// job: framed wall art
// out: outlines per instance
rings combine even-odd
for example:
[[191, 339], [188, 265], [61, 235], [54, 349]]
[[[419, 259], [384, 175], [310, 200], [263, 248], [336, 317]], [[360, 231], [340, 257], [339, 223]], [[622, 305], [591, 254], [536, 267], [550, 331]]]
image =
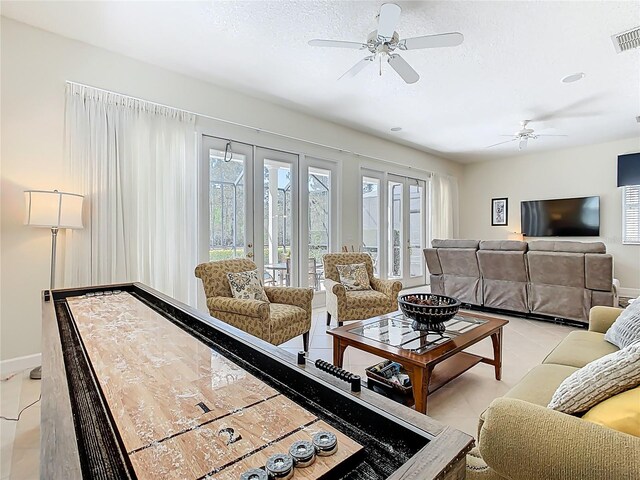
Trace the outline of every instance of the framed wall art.
[[508, 225], [508, 198], [493, 198], [491, 201], [491, 226], [504, 226]]

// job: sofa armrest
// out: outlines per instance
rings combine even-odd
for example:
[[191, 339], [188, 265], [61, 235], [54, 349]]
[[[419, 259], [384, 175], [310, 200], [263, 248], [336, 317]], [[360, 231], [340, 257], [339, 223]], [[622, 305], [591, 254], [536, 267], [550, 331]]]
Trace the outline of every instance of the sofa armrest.
[[334, 281], [330, 279], [324, 279], [324, 283], [326, 291], [331, 293], [337, 297], [339, 301], [346, 301], [346, 288], [340, 283]]
[[211, 315], [215, 311], [263, 319], [267, 320], [269, 317], [269, 306], [268, 302], [256, 300], [248, 300], [229, 297], [211, 297], [207, 299], [207, 305]]
[[292, 305], [299, 307], [309, 312], [312, 310], [312, 302], [314, 293], [312, 288], [285, 287], [264, 287], [267, 296], [271, 302]]
[[396, 299], [399, 293], [402, 288], [402, 283], [397, 280], [383, 280], [376, 278], [371, 278], [370, 281], [373, 289], [382, 293], [392, 298], [392, 299]]
[[589, 315], [589, 331], [599, 332], [604, 334], [618, 317], [623, 310], [622, 308], [603, 306], [596, 306], [591, 308]]
[[640, 478], [640, 438], [629, 435], [562, 413], [517, 399], [501, 398], [493, 401], [485, 413], [485, 421], [480, 431], [479, 450], [486, 464], [501, 476], [511, 480], [530, 480], [534, 479], [557, 480], [575, 479], [588, 480], [603, 479], [630, 480]]

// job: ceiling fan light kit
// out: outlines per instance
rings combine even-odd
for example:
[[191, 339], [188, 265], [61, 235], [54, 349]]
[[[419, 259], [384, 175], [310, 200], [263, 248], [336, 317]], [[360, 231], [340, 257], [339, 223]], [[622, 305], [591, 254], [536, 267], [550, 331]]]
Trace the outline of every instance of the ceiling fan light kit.
[[398, 33], [395, 29], [400, 17], [401, 7], [392, 3], [386, 3], [381, 6], [378, 18], [378, 28], [369, 34], [365, 43], [346, 41], [314, 39], [307, 43], [312, 46], [340, 48], [348, 48], [360, 50], [368, 49], [371, 54], [360, 61], [339, 78], [353, 77], [374, 61], [378, 59], [380, 67], [379, 71], [382, 76], [382, 63], [385, 59], [394, 71], [408, 84], [416, 83], [420, 77], [404, 58], [399, 55], [396, 50], [404, 51], [431, 48], [451, 47], [459, 45], [463, 42], [464, 38], [462, 34], [457, 32], [401, 39]]
[[520, 151], [527, 148], [529, 140], [536, 140], [542, 137], [565, 137], [568, 135], [556, 134], [536, 134], [534, 130], [528, 126], [531, 120], [524, 120], [520, 122], [521, 128], [520, 130], [511, 135], [500, 135], [503, 136], [512, 137], [511, 139], [491, 145], [485, 148], [490, 148], [516, 141], [518, 141], [518, 150]]

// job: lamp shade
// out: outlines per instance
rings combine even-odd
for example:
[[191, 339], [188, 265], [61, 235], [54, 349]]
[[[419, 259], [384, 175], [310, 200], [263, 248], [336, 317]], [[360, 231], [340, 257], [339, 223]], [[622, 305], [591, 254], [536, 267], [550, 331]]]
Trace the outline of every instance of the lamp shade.
[[29, 190], [24, 192], [26, 205], [25, 225], [37, 227], [78, 229], [83, 228], [82, 215], [83, 195], [61, 192], [56, 190], [52, 191]]

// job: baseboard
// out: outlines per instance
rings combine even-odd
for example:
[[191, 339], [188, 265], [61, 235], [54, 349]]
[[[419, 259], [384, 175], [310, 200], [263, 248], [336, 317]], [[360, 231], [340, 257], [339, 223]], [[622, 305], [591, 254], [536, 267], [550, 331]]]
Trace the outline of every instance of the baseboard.
[[636, 298], [640, 296], [640, 289], [628, 288], [618, 287], [618, 292], [619, 296], [627, 297]]
[[0, 376], [3, 377], [12, 373], [36, 367], [41, 365], [41, 353], [31, 355], [23, 356], [0, 361]]

